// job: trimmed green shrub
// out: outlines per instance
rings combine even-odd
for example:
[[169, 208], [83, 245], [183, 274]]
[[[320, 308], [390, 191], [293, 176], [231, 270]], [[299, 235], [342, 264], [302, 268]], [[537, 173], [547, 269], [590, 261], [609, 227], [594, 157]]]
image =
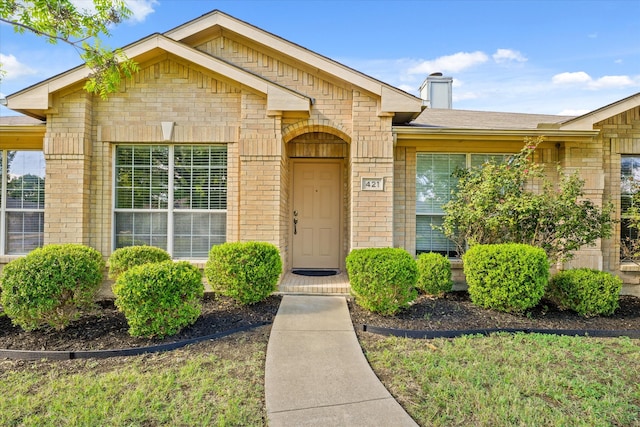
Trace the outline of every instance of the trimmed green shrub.
[[279, 278], [282, 272], [282, 262], [278, 248], [272, 244], [265, 242], [257, 242], [230, 242], [211, 247], [205, 269], [205, 275], [213, 291], [220, 294], [230, 297], [243, 304], [252, 304], [264, 300], [276, 290]]
[[438, 253], [429, 252], [431, 253], [423, 253], [419, 255], [416, 262], [418, 270], [418, 276], [416, 284], [417, 289], [429, 295], [441, 295], [451, 290], [453, 285], [451, 268], [451, 264], [448, 258]]
[[171, 260], [170, 254], [163, 249], [151, 246], [142, 245], [140, 246], [133, 246], [123, 247], [115, 250], [108, 259], [109, 271], [109, 278], [116, 280], [119, 275], [123, 273], [132, 267], [142, 265], [148, 263], [156, 263]]
[[115, 305], [125, 316], [128, 322], [130, 335], [152, 338], [174, 335], [184, 327], [193, 324], [200, 315], [202, 306], [201, 301], [204, 294], [204, 287], [200, 270], [186, 261], [177, 262], [169, 261], [164, 261], [160, 263], [150, 263], [133, 267], [119, 276], [112, 289], [116, 297]]
[[415, 260], [404, 249], [396, 248], [368, 248], [352, 250], [346, 259], [346, 266], [351, 286], [351, 290], [357, 304], [368, 310], [385, 315], [393, 315], [417, 297], [417, 292], [414, 287], [416, 283], [418, 272]]
[[471, 300], [474, 304], [484, 308], [488, 308], [511, 313], [521, 313], [537, 305], [542, 298], [549, 279], [549, 264], [547, 256], [543, 249], [523, 244], [497, 244], [493, 245], [474, 245], [463, 255], [464, 271]]
[[580, 268], [557, 272], [552, 278], [547, 288], [545, 297], [562, 309], [570, 309], [585, 317], [613, 314], [619, 306], [619, 294], [622, 287], [622, 279], [610, 273], [586, 268]]
[[24, 257], [9, 262], [4, 268], [0, 279], [2, 288], [0, 302], [5, 312], [12, 322], [27, 331], [35, 330], [47, 325], [57, 330], [62, 330], [72, 321], [77, 319], [83, 311], [92, 308], [102, 280], [105, 264], [101, 254], [95, 249], [80, 244], [59, 244], [46, 246], [34, 250]]

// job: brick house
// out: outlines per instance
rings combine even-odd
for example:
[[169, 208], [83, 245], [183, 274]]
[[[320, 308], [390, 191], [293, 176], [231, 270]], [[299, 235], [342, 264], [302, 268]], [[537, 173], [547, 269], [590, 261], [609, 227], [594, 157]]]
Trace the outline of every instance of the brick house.
[[[545, 142], [537, 152], [538, 162], [558, 162], [568, 170], [579, 170], [586, 182], [587, 196], [599, 203], [610, 198], [620, 210], [621, 180], [640, 172], [640, 93], [578, 118], [502, 113], [472, 112], [440, 107], [433, 99], [427, 109], [423, 100], [221, 12], [214, 11], [162, 34], [154, 34], [122, 49], [140, 65], [140, 72], [106, 100], [87, 94], [82, 88], [89, 71], [83, 65], [6, 97], [9, 108], [36, 119], [25, 124], [26, 117], [3, 121], [0, 130], [3, 171], [0, 242], [0, 264], [43, 244], [74, 242], [90, 245], [108, 256], [115, 248], [141, 242], [166, 248], [174, 258], [203, 263], [211, 246], [226, 241], [263, 240], [279, 246], [286, 269], [344, 269], [344, 258], [352, 248], [402, 246], [410, 252], [435, 251], [452, 254], [449, 242], [430, 227], [442, 219], [441, 201], [449, 195], [451, 167], [475, 164], [491, 156], [519, 152], [525, 136], [545, 135]], [[623, 275], [626, 293], [640, 294], [635, 266], [620, 264], [618, 237], [581, 251], [571, 265], [595, 267]], [[443, 184], [425, 191], [424, 179]], [[426, 86], [447, 79], [432, 75]]]

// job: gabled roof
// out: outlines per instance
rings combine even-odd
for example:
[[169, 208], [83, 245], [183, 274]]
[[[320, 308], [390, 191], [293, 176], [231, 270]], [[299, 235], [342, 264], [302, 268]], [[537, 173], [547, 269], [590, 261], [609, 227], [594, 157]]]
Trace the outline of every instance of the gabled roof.
[[[272, 82], [229, 63], [211, 56], [159, 34], [155, 34], [130, 45], [123, 49], [124, 53], [133, 60], [143, 59], [155, 56], [162, 51], [166, 52], [201, 66], [228, 79], [232, 80], [249, 89], [267, 95], [267, 110], [292, 111], [308, 111], [313, 101], [311, 98]], [[7, 97], [8, 107], [12, 109], [34, 117], [44, 118], [46, 110], [50, 107], [50, 94], [83, 81], [90, 75], [91, 71], [87, 66], [82, 65]]]
[[567, 130], [591, 130], [595, 124], [626, 111], [640, 106], [640, 91], [638, 93], [580, 116], [563, 122], [560, 129]]
[[[197, 64], [236, 82], [251, 90], [265, 94], [267, 98], [267, 110], [292, 111], [309, 111], [314, 100], [310, 97], [294, 91], [227, 62], [197, 50], [191, 47], [198, 41], [218, 31], [233, 33], [281, 53], [322, 72], [329, 74], [381, 97], [381, 113], [395, 114], [394, 122], [405, 122], [415, 117], [422, 109], [422, 103], [419, 98], [363, 74], [332, 60], [216, 10], [162, 34], [154, 34], [122, 49], [130, 59], [148, 58], [159, 50], [165, 51]], [[64, 88], [80, 83], [90, 75], [91, 71], [87, 66], [82, 65], [11, 95], [7, 96], [8, 107], [12, 109], [37, 118], [44, 118], [50, 106], [50, 95]]]

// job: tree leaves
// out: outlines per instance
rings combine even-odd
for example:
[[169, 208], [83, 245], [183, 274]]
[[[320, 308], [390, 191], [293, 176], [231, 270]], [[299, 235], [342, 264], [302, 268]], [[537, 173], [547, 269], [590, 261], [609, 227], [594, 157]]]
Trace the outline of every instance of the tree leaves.
[[75, 48], [92, 72], [84, 87], [88, 92], [96, 94], [104, 99], [119, 88], [122, 77], [130, 77], [139, 69], [136, 63], [127, 58], [122, 51], [109, 49], [101, 45], [99, 35], [110, 36], [109, 27], [125, 20], [131, 16], [131, 12], [126, 6], [124, 0], [93, 0], [91, 9], [78, 8], [71, 0], [3, 0], [0, 4], [0, 21], [11, 24], [18, 33], [30, 32], [46, 38], [49, 43], [56, 44], [60, 41], [69, 44]]
[[565, 261], [572, 258], [572, 253], [585, 245], [592, 245], [597, 239], [611, 236], [612, 225], [611, 213], [614, 207], [609, 202], [600, 207], [584, 197], [584, 183], [577, 173], [567, 175], [558, 169], [559, 180], [556, 184], [551, 180], [545, 170], [544, 166], [533, 161], [533, 152], [544, 139], [540, 137], [535, 139], [526, 138], [523, 149], [503, 164], [490, 160], [482, 166], [461, 171], [457, 175], [459, 180], [451, 201], [444, 205], [445, 217], [442, 232], [456, 243], [459, 253], [463, 253], [467, 245], [505, 243], [524, 243], [543, 248], [551, 260]]

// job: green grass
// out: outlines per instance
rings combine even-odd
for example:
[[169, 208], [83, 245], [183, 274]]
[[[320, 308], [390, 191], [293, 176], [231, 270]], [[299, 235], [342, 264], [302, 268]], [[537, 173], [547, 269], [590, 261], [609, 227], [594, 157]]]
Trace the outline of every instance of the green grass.
[[531, 334], [499, 334], [488, 337], [470, 336], [455, 339], [417, 340], [398, 338], [381, 338], [362, 333], [361, 342], [371, 365], [390, 391], [421, 426], [640, 426], [640, 341], [627, 339], [602, 339]]
[[239, 335], [215, 342], [206, 342], [171, 352], [124, 358], [29, 362], [15, 361], [0, 361], [0, 424], [4, 426], [190, 426], [195, 425], [228, 426], [262, 426], [266, 417], [264, 402], [264, 364], [268, 330]]

